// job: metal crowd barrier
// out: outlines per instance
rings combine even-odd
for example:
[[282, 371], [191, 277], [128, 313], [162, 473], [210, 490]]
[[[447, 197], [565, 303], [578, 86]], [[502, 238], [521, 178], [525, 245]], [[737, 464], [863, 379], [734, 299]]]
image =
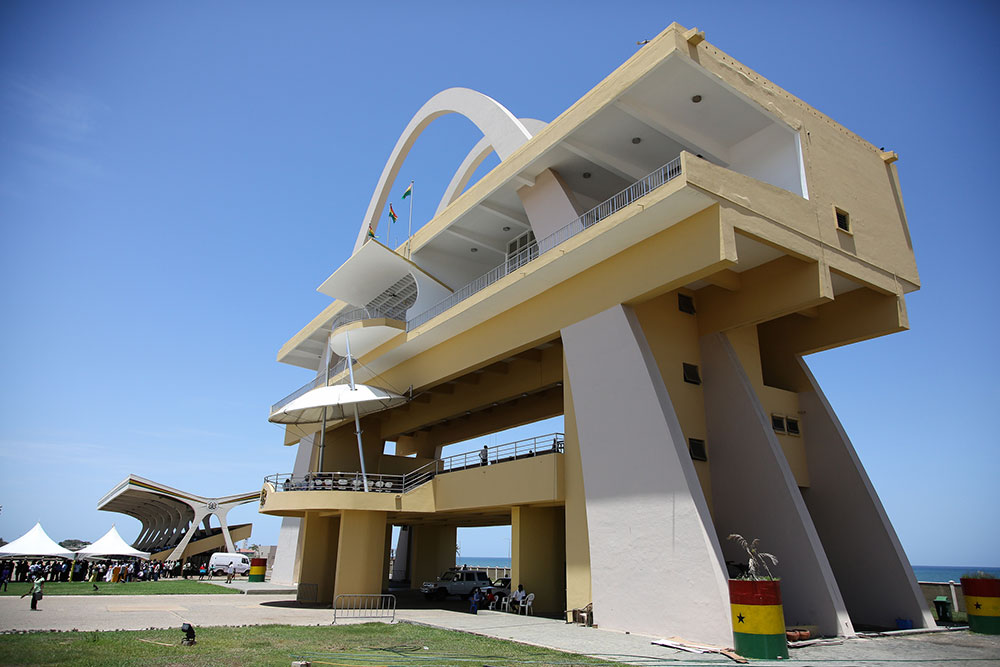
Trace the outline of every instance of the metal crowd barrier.
[[357, 618], [372, 618], [383, 619], [388, 618], [390, 622], [394, 622], [396, 607], [396, 596], [389, 594], [343, 594], [336, 596], [333, 605], [334, 616], [333, 621], [334, 625], [338, 619]]

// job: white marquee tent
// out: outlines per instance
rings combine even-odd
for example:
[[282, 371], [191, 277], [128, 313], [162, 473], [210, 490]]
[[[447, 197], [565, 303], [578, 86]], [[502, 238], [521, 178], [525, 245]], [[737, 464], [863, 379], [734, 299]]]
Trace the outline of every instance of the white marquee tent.
[[77, 551], [76, 555], [82, 558], [119, 557], [137, 557], [148, 560], [151, 553], [137, 550], [124, 541], [120, 536], [113, 524], [109, 531], [96, 542]]
[[0, 547], [0, 558], [7, 557], [34, 557], [38, 558], [53, 557], [74, 558], [74, 552], [64, 548], [50, 539], [38, 522], [34, 527], [22, 536], [12, 542]]

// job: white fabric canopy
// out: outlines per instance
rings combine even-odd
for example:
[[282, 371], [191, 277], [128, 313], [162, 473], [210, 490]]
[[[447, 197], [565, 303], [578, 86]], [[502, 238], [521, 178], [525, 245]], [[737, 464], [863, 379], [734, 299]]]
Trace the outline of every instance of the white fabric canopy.
[[0, 557], [56, 557], [73, 558], [74, 552], [64, 548], [50, 539], [38, 522], [34, 527], [21, 537], [5, 545], [0, 548]]
[[113, 524], [109, 531], [102, 537], [92, 544], [77, 551], [77, 555], [84, 558], [109, 557], [113, 556], [124, 557], [137, 557], [148, 560], [150, 553], [137, 550], [124, 541]]
[[377, 387], [357, 383], [353, 391], [347, 383], [332, 386], [325, 386], [314, 389], [295, 399], [270, 415], [269, 421], [276, 423], [293, 424], [318, 423], [323, 420], [325, 409], [327, 420], [334, 421], [352, 418], [354, 414], [352, 406], [357, 405], [359, 416], [377, 412], [404, 404], [407, 399], [401, 396]]

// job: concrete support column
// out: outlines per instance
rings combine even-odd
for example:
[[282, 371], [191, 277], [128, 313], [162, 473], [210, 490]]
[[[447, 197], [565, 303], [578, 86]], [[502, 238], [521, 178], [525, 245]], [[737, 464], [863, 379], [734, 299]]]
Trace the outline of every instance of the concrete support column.
[[227, 507], [219, 507], [214, 513], [217, 517], [220, 523], [221, 530], [226, 546], [227, 553], [236, 553], [236, 548], [233, 542], [232, 537], [227, 524], [227, 515], [233, 506], [229, 506]]
[[533, 605], [536, 611], [546, 613], [562, 613], [566, 608], [565, 511], [563, 507], [538, 507], [516, 506], [512, 508], [512, 592], [520, 584], [524, 586], [525, 591], [536, 595]]
[[581, 609], [592, 602], [589, 534], [587, 526], [586, 498], [573, 400], [569, 377], [564, 365], [564, 473], [565, 513], [566, 609]]
[[303, 534], [303, 550], [299, 557], [300, 566], [298, 576], [299, 586], [298, 599], [303, 602], [329, 603], [333, 600], [338, 559], [340, 531], [340, 517], [322, 517], [316, 512], [307, 512], [301, 527]]
[[[734, 348], [725, 334], [715, 333], [701, 338], [701, 357], [708, 439], [712, 454], [710, 461], [716, 528], [721, 539], [734, 532], [750, 540], [760, 538], [763, 550], [774, 554], [779, 561], [775, 574], [781, 577], [781, 590], [785, 621], [791, 625], [817, 625], [824, 635], [853, 635], [854, 631], [827, 557], [777, 437]], [[729, 560], [746, 561], [745, 554], [733, 543], [727, 542], [723, 550]]]
[[386, 537], [386, 513], [377, 511], [345, 510], [341, 512], [339, 543], [336, 564], [336, 573], [334, 585], [334, 595], [349, 594], [377, 594], [382, 592], [382, 586], [387, 566], [384, 560]]
[[433, 581], [445, 571], [455, 565], [457, 537], [457, 530], [456, 526], [430, 525], [412, 526], [413, 536], [411, 541], [410, 570], [411, 587], [418, 588], [423, 581]]
[[[880, 501], [843, 427], [806, 364], [800, 358], [799, 363], [813, 390], [799, 393], [799, 406], [804, 413], [803, 430], [810, 484], [803, 496], [837, 579], [841, 593], [853, 623], [894, 628], [896, 618], [912, 619], [915, 627], [934, 627], [935, 623], [917, 583], [908, 559]], [[858, 557], [858, 544], [863, 545], [863, 558]]]
[[[399, 581], [407, 579], [409, 575], [410, 551], [410, 543], [413, 528], [410, 526], [401, 526], [396, 546], [395, 557], [393, 569], [391, 576], [392, 580]], [[413, 586], [412, 580], [410, 585]]]
[[[727, 646], [732, 641], [727, 576], [710, 514], [669, 395], [633, 309], [619, 305], [561, 330], [571, 389], [585, 491], [594, 618], [602, 627], [659, 636], [679, 636], [695, 641]], [[655, 615], [636, 600], [657, 600]]]
[[193, 517], [190, 525], [180, 542], [174, 549], [166, 560], [180, 560], [183, 553], [189, 543], [197, 531], [199, 522], [208, 517], [208, 510], [204, 508], [193, 508]]
[[[275, 583], [287, 584], [296, 583], [297, 557], [300, 550], [301, 525], [302, 519], [298, 517], [283, 517], [281, 524], [273, 563], [271, 567], [271, 581]], [[298, 477], [308, 472], [314, 448], [314, 442], [315, 434], [302, 438], [298, 444], [292, 473]]]

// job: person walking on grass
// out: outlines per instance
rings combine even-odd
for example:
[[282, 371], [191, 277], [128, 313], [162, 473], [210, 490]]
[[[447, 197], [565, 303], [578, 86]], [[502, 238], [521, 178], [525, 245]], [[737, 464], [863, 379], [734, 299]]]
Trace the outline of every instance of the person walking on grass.
[[30, 610], [38, 610], [37, 605], [38, 601], [42, 599], [43, 593], [44, 580], [41, 576], [37, 576], [32, 583], [32, 589], [21, 596], [22, 599], [30, 594], [31, 596]]
[[5, 563], [3, 567], [2, 571], [0, 571], [0, 586], [4, 592], [7, 590], [7, 586], [12, 574], [12, 569], [9, 564]]

